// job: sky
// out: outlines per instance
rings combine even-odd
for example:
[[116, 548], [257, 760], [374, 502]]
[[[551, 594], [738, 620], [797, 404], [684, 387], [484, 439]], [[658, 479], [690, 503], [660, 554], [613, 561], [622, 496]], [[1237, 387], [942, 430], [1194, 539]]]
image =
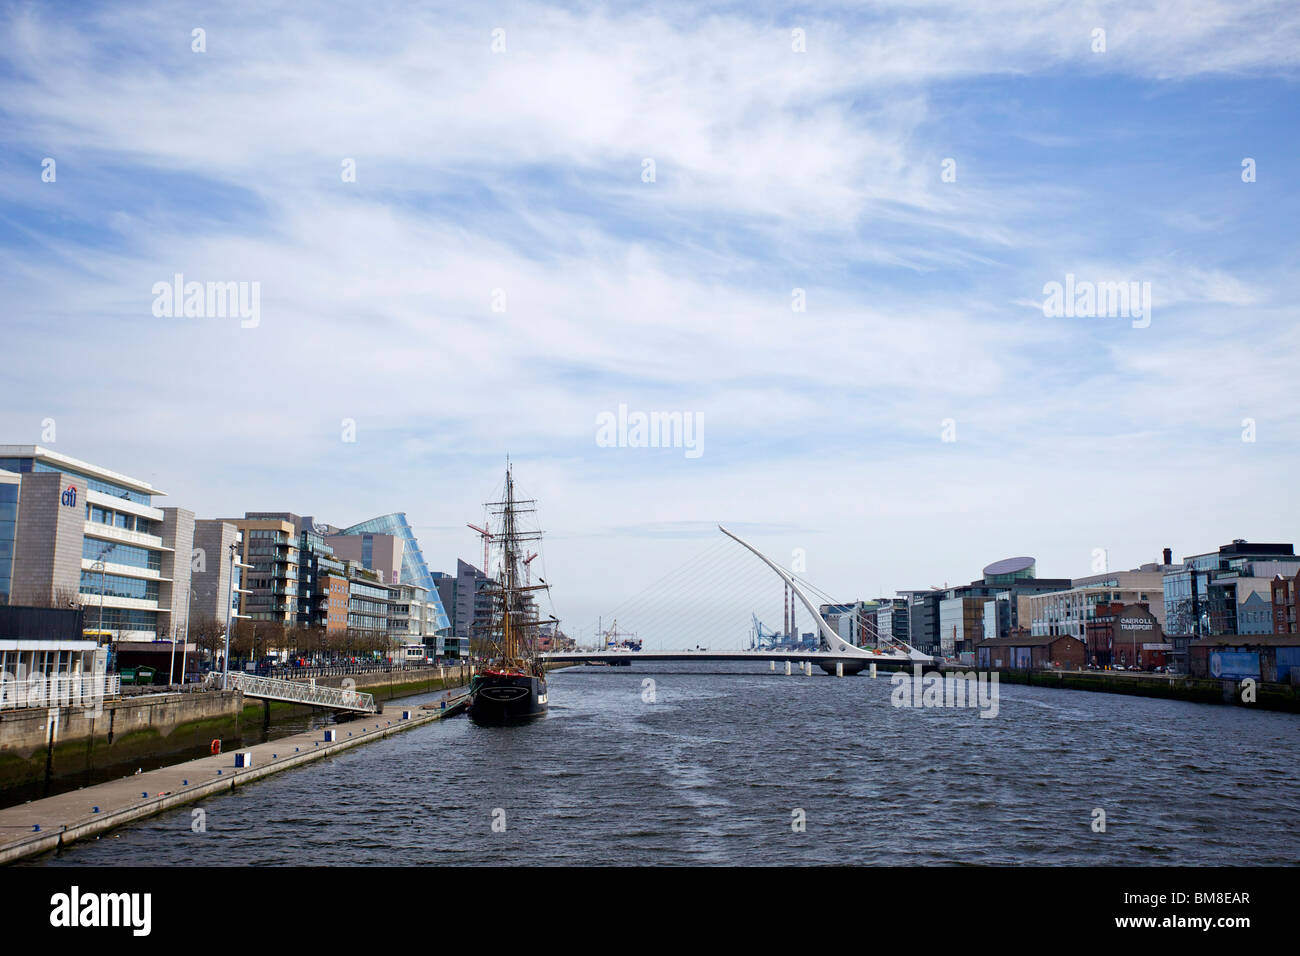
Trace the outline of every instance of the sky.
[[[784, 563], [800, 549], [808, 579], [843, 601], [978, 578], [985, 564], [1012, 555], [1036, 556], [1039, 576], [1089, 575], [1098, 548], [1113, 569], [1211, 550], [1234, 539], [1292, 542], [1300, 536], [1291, 476], [1297, 460], [1297, 213], [1300, 209], [1300, 6], [1266, 0], [1092, 3], [935, 2], [856, 4], [411, 4], [380, 2], [305, 10], [280, 4], [0, 4], [0, 443], [35, 443], [151, 482], [203, 518], [284, 509], [342, 525], [405, 510], [433, 570], [482, 559], [476, 524], [511, 458], [520, 488], [537, 499], [555, 611], [576, 633], [717, 541], [723, 522]], [[1151, 295], [1145, 316], [1045, 314], [1050, 283], [1133, 281]], [[167, 313], [157, 288], [183, 282], [257, 284], [256, 315]], [[693, 447], [642, 447], [597, 428], [620, 411], [689, 415]], [[707, 602], [715, 583], [705, 567], [683, 608]]]

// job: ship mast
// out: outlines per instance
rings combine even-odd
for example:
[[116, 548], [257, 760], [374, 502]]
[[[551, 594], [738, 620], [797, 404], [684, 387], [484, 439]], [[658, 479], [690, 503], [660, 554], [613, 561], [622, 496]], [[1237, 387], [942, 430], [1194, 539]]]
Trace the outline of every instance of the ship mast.
[[530, 627], [535, 629], [539, 622], [530, 611], [529, 591], [549, 589], [547, 584], [519, 586], [519, 557], [522, 551], [520, 542], [541, 539], [541, 531], [519, 531], [517, 515], [535, 511], [533, 499], [515, 500], [512, 470], [507, 460], [504, 500], [487, 504], [493, 514], [500, 517], [501, 532], [497, 537], [500, 543], [502, 562], [498, 584], [501, 600], [501, 639], [499, 647], [502, 665], [521, 667], [527, 664], [527, 659], [535, 655], [534, 641], [528, 639]]

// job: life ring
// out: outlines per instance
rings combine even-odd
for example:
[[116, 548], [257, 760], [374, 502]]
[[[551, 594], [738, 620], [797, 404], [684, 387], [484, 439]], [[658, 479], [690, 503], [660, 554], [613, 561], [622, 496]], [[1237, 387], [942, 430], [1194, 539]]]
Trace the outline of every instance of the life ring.
[[211, 742], [210, 750], [213, 755], [221, 754], [221, 743], [220, 739], [213, 739]]

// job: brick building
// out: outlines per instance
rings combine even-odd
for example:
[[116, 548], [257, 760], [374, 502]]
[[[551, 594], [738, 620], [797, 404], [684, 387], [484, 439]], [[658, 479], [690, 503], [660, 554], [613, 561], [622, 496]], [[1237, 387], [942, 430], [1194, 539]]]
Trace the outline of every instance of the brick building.
[[1080, 669], [1084, 668], [1087, 652], [1084, 641], [1068, 635], [1051, 635], [1029, 636], [1021, 635], [984, 641], [976, 646], [976, 665], [982, 669], [1047, 669], [1051, 668]]
[[1147, 604], [1126, 604], [1119, 601], [1096, 605], [1094, 617], [1087, 622], [1086, 634], [1088, 663], [1101, 667], [1116, 665], [1147, 670], [1168, 665], [1173, 646], [1166, 638], [1158, 620]]
[[1271, 594], [1273, 634], [1293, 634], [1298, 632], [1297, 615], [1298, 598], [1300, 600], [1300, 572], [1291, 578], [1280, 574], [1275, 576], [1271, 583]]

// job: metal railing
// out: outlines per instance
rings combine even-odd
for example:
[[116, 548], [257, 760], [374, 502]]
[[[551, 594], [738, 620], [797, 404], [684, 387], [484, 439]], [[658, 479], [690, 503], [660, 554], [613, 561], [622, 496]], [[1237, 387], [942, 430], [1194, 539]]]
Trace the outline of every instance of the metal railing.
[[0, 710], [33, 707], [79, 706], [95, 705], [107, 699], [120, 697], [120, 676], [116, 674], [77, 674], [39, 676], [17, 680], [0, 675]]
[[[235, 672], [228, 674], [230, 688], [240, 690], [247, 696], [369, 713], [377, 712], [372, 694], [325, 686], [316, 686], [300, 681], [287, 681]], [[220, 687], [221, 677], [218, 673], [216, 683]]]

